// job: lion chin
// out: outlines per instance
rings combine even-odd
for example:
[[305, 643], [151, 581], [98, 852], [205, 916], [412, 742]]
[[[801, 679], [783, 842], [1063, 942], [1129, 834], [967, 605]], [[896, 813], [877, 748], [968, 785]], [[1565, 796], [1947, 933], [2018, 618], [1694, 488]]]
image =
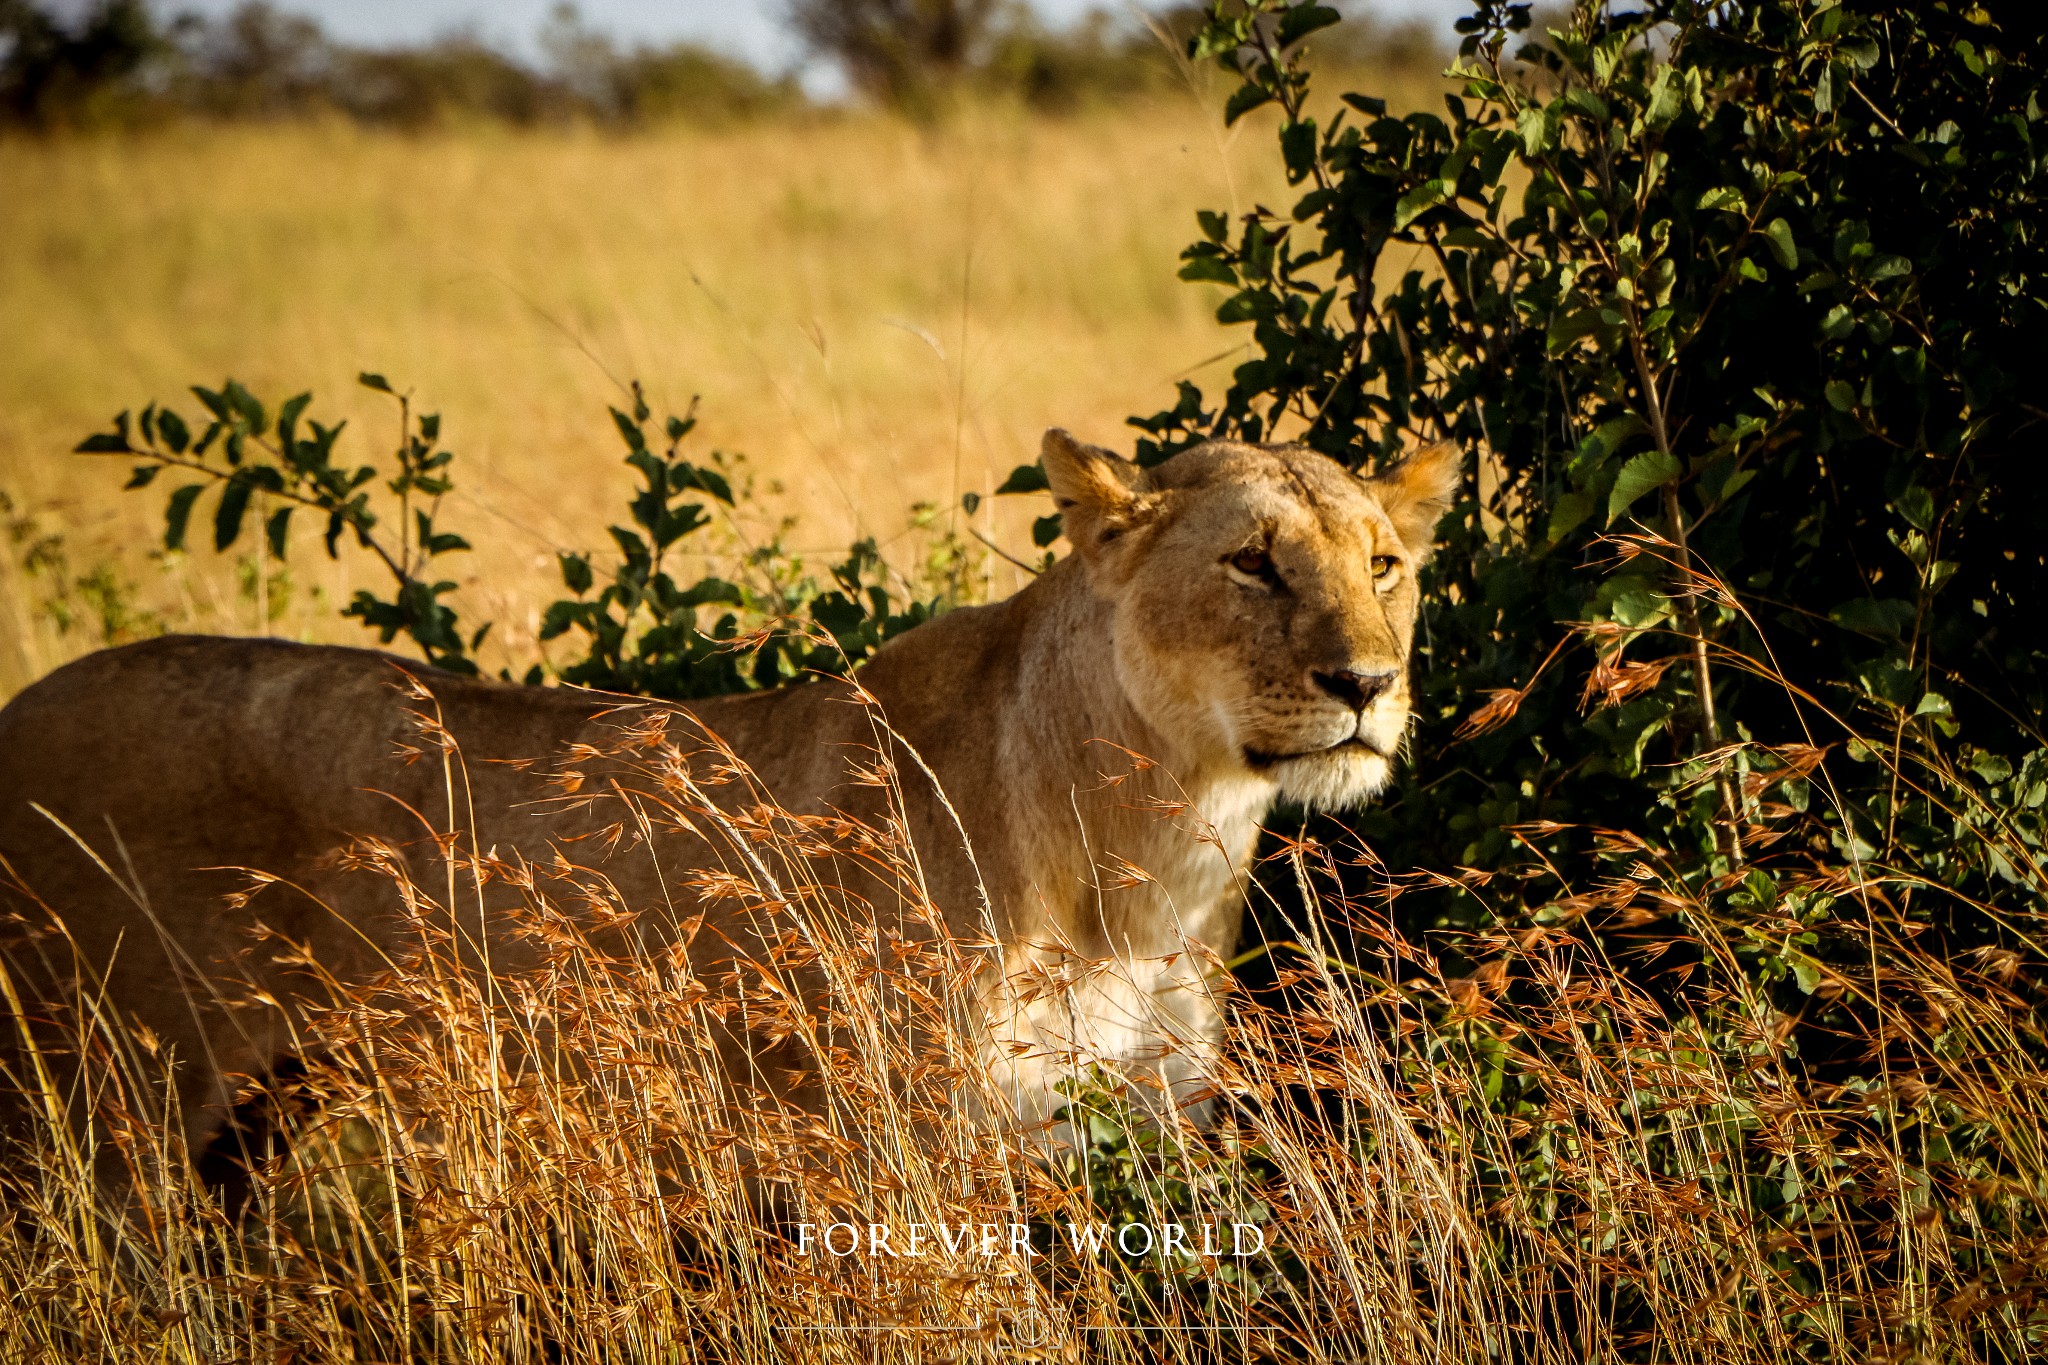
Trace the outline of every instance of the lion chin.
[[1265, 768], [1266, 775], [1277, 782], [1280, 799], [1315, 810], [1337, 810], [1362, 804], [1383, 790], [1391, 774], [1391, 762], [1384, 754], [1360, 744], [1345, 744], [1323, 752], [1280, 760]]

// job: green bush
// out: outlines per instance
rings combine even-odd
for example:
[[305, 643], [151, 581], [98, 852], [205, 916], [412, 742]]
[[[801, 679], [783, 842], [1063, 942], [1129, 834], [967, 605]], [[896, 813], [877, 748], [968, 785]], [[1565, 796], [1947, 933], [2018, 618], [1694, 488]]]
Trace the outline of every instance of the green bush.
[[[1309, 824], [1310, 845], [1348, 851], [1319, 891], [1292, 870], [1265, 883], [1274, 938], [1335, 934], [1363, 976], [1421, 1011], [1402, 1067], [1418, 1085], [1447, 1067], [1478, 1080], [1441, 1142], [1485, 1150], [1498, 1175], [1501, 1253], [1540, 1283], [1546, 1256], [1620, 1256], [1587, 1199], [1570, 1110], [1583, 1065], [1630, 1065], [1615, 997], [1592, 991], [1579, 1032], [1532, 1008], [1535, 981], [1576, 960], [1595, 975], [1617, 968], [1726, 1075], [1768, 1075], [1747, 1107], [1708, 1110], [1645, 1087], [1638, 1140], [1646, 1170], [1776, 1230], [1778, 1290], [1755, 1301], [1762, 1331], [1820, 1359], [1931, 1340], [1934, 1328], [1901, 1307], [1917, 1274], [1891, 1258], [1900, 1224], [1939, 1229], [1954, 1252], [1925, 1294], [1985, 1359], [2016, 1359], [2039, 1347], [2038, 1280], [1991, 1250], [2048, 1234], [2032, 1120], [1995, 1118], [1995, 1097], [2048, 1056], [2032, 985], [2048, 920], [2048, 738], [2040, 605], [2048, 591], [2048, 525], [2032, 480], [2043, 410], [2031, 386], [2048, 349], [2040, 196], [2041, 42], [1978, 6], [1819, 0], [1652, 0], [1629, 11], [1581, 0], [1532, 42], [1529, 5], [1483, 0], [1461, 24], [1460, 95], [1403, 118], [1362, 93], [1325, 121], [1309, 113], [1305, 39], [1339, 17], [1314, 3], [1218, 4], [1190, 49], [1242, 77], [1226, 117], [1276, 105], [1292, 208], [1204, 214], [1181, 276], [1228, 289], [1218, 320], [1250, 329], [1250, 356], [1214, 398], [1185, 382], [1174, 407], [1135, 421], [1147, 464], [1211, 437], [1299, 440], [1359, 469], [1441, 436], [1466, 444], [1477, 469], [1432, 566], [1417, 651], [1418, 731], [1397, 788], [1364, 813]], [[1581, 1312], [1648, 1350], [1658, 1270], [1620, 1262]], [[1704, 1171], [1686, 1155], [1705, 1123], [1738, 1125], [1739, 1168]], [[1385, 910], [1379, 927], [1320, 923], [1339, 886]], [[1948, 1013], [1966, 999], [2002, 1018], [1996, 1040]], [[1897, 1153], [1889, 1185], [1858, 1153]], [[1773, 1111], [1803, 1115], [1798, 1137], [1774, 1131]], [[1414, 989], [1440, 962], [1448, 993]]]
[[[1251, 327], [1253, 352], [1214, 407], [1190, 384], [1174, 409], [1137, 421], [1146, 462], [1210, 436], [1299, 439], [1356, 468], [1440, 435], [1476, 451], [1480, 477], [1444, 531], [1418, 660], [1423, 724], [1409, 777], [1360, 824], [1383, 858], [1402, 865], [1491, 869], [1598, 866], [1601, 828], [1633, 830], [1676, 858], [1693, 889], [1732, 888], [1792, 856], [1896, 881], [1903, 914], [1973, 947], [2006, 915], [2036, 913], [2044, 887], [2032, 791], [2002, 786], [2041, 751], [2048, 662], [2032, 612], [2048, 584], [2048, 525], [2028, 474], [2040, 412], [2029, 383], [2048, 346], [2039, 215], [2039, 49], [2009, 44], [1982, 8], [1663, 0], [1629, 14], [1583, 3], [1517, 62], [1507, 50], [1529, 7], [1488, 2], [1464, 23], [1463, 95], [1402, 119], [1360, 94], [1324, 128], [1303, 110], [1308, 76], [1290, 43], [1337, 16], [1315, 5], [1261, 4], [1215, 21], [1196, 43], [1246, 75], [1228, 113], [1281, 106], [1280, 152], [1303, 195], [1290, 213], [1206, 214], [1181, 274], [1232, 288], [1218, 319]], [[1474, 924], [1535, 913], [1561, 893], [1547, 872], [1485, 897], [1447, 889], [1430, 902], [1440, 922]], [[1417, 262], [1382, 288], [1387, 262]]]
[[[567, 596], [545, 609], [539, 638], [545, 643], [577, 631], [586, 652], [553, 670], [560, 680], [580, 686], [679, 700], [772, 686], [801, 677], [844, 672], [888, 640], [950, 605], [961, 584], [942, 575], [890, 584], [874, 541], [856, 542], [823, 589], [775, 542], [756, 548], [748, 558], [765, 592], [710, 575], [680, 585], [667, 565], [678, 544], [713, 523], [707, 507], [733, 507], [735, 496], [720, 454], [703, 467], [682, 458], [680, 447], [696, 426], [694, 414], [670, 417], [650, 435], [651, 412], [636, 382], [629, 409], [609, 413], [642, 484], [628, 505], [630, 525], [609, 528], [619, 556], [602, 588], [592, 555], [564, 551], [558, 558]], [[441, 501], [452, 488], [452, 453], [442, 448], [439, 414], [419, 415], [382, 375], [364, 372], [359, 382], [398, 404], [401, 436], [390, 466], [338, 464], [335, 449], [345, 424], [327, 425], [306, 417], [313, 396], [301, 393], [271, 410], [237, 381], [192, 390], [207, 416], [198, 431], [173, 408], [152, 404], [134, 419], [125, 411], [78, 447], [79, 453], [138, 458], [127, 488], [148, 488], [167, 470], [186, 479], [166, 500], [165, 548], [182, 550], [195, 509], [211, 495], [213, 547], [226, 552], [259, 522], [263, 553], [283, 561], [297, 512], [320, 518], [325, 551], [337, 558], [345, 538], [372, 557], [392, 580], [390, 598], [361, 589], [343, 610], [390, 644], [403, 634], [436, 667], [471, 676], [490, 624], [465, 628], [447, 598], [458, 585], [438, 575], [440, 557], [472, 547], [440, 522]], [[938, 559], [948, 565], [965, 553], [950, 537], [940, 537]], [[544, 683], [550, 670], [536, 663], [522, 677], [529, 686]]]

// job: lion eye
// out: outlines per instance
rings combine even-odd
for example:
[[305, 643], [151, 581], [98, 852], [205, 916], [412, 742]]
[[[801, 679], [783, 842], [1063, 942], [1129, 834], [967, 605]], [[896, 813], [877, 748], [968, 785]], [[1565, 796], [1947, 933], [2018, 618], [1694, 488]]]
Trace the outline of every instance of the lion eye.
[[1229, 561], [1232, 567], [1249, 576], [1262, 577], [1271, 572], [1273, 566], [1270, 556], [1265, 550], [1255, 547], [1248, 547], [1236, 553]]
[[1383, 581], [1390, 577], [1398, 566], [1398, 560], [1390, 556], [1374, 556], [1370, 562], [1370, 568], [1373, 578], [1378, 581]]

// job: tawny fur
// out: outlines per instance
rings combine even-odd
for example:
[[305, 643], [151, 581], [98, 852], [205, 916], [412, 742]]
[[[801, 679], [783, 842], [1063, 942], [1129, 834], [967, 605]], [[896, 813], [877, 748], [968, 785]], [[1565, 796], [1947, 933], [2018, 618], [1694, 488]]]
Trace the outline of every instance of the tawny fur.
[[[1195, 1070], [1222, 1022], [1191, 942], [1227, 956], [1237, 943], [1246, 867], [1261, 819], [1282, 796], [1328, 806], [1360, 801], [1383, 785], [1408, 723], [1408, 655], [1417, 611], [1416, 572], [1459, 477], [1454, 451], [1434, 446], [1372, 481], [1302, 448], [1213, 443], [1147, 471], [1052, 431], [1043, 460], [1076, 550], [1006, 602], [952, 612], [888, 644], [856, 676], [902, 744], [904, 813], [934, 900], [964, 936], [993, 930], [1019, 966], [1068, 954], [1120, 963], [1055, 1008], [994, 991], [986, 1002], [993, 1039], [1130, 1059], [1170, 1051], [1169, 1073]], [[608, 876], [629, 908], [668, 907], [683, 872], [713, 854], [686, 834], [604, 849], [576, 838], [611, 816], [535, 804], [537, 778], [500, 760], [557, 760], [576, 743], [604, 748], [658, 711], [681, 748], [701, 748], [700, 724], [735, 750], [778, 803], [793, 811], [874, 810], [875, 790], [850, 783], [849, 765], [873, 762], [882, 729], [844, 681], [674, 706], [460, 679], [371, 651], [180, 636], [103, 652], [53, 672], [0, 712], [0, 907], [29, 926], [59, 915], [75, 945], [16, 937], [7, 962], [35, 1018], [91, 1007], [78, 967], [130, 1024], [145, 1025], [178, 1060], [178, 1096], [189, 1141], [200, 1144], [220, 1122], [238, 1074], [261, 1074], [294, 1049], [292, 1002], [308, 994], [307, 977], [248, 934], [259, 917], [348, 985], [399, 953], [389, 880], [336, 867], [335, 850], [363, 836], [396, 847], [425, 885], [440, 865], [427, 825], [467, 829], [477, 849], [546, 864], [560, 848]], [[452, 809], [439, 758], [405, 765], [394, 755], [420, 740], [402, 676], [419, 679], [459, 747], [467, 785]], [[285, 1011], [228, 1011], [212, 983], [230, 978], [260, 985]], [[1014, 1080], [1023, 1109], [1043, 1113], [1051, 1074], [1023, 1061]], [[243, 906], [228, 898], [248, 880], [232, 868], [257, 868], [284, 878]], [[1386, 678], [1361, 708], [1325, 680]], [[744, 925], [716, 925], [744, 950]]]

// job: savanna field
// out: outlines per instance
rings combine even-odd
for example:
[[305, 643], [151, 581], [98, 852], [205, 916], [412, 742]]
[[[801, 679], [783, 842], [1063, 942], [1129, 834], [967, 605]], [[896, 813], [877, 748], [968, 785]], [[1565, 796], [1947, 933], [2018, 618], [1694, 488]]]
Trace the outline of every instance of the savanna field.
[[[1216, 293], [1173, 278], [1198, 207], [1248, 207], [1282, 188], [1257, 128], [1221, 131], [1215, 105], [1192, 95], [1061, 121], [994, 109], [933, 128], [859, 114], [633, 135], [478, 128], [409, 136], [333, 126], [183, 128], [154, 134], [0, 143], [0, 307], [9, 339], [0, 373], [0, 483], [14, 507], [3, 689], [9, 691], [101, 641], [89, 602], [44, 606], [96, 570], [112, 575], [125, 605], [180, 629], [257, 630], [261, 605], [203, 543], [174, 563], [145, 553], [159, 507], [115, 496], [124, 468], [67, 452], [119, 409], [186, 398], [185, 385], [232, 376], [276, 399], [311, 388], [318, 413], [348, 418], [359, 458], [391, 442], [392, 413], [355, 378], [376, 369], [444, 418], [459, 488], [443, 519], [485, 549], [458, 566], [467, 614], [500, 622], [490, 666], [529, 666], [558, 548], [597, 548], [630, 483], [606, 411], [634, 378], [675, 411], [702, 395], [697, 446], [741, 453], [767, 495], [756, 510], [797, 517], [788, 543], [818, 563], [869, 535], [898, 557], [917, 543], [916, 503], [951, 517], [963, 492], [993, 489], [1054, 424], [1124, 446], [1123, 419], [1165, 405], [1179, 377], [1220, 373], [1242, 341], [1214, 324]], [[292, 562], [293, 587], [275, 605], [294, 637], [350, 639], [332, 607], [360, 585], [315, 552]], [[1030, 508], [989, 502], [976, 525], [993, 540], [1028, 556]], [[23, 576], [24, 541], [62, 535], [64, 569]], [[995, 559], [993, 591], [1007, 594], [1018, 578]]]
[[[641, 116], [433, 117], [395, 128], [345, 102], [233, 116], [166, 81], [122, 97], [188, 101], [177, 117], [0, 129], [0, 703], [73, 658], [172, 631], [377, 643], [456, 668], [684, 701], [839, 671], [940, 610], [1012, 595], [1069, 548], [1033, 462], [1054, 425], [1152, 465], [1213, 437], [1296, 440], [1363, 474], [1440, 440], [1465, 473], [1419, 583], [1408, 741], [1384, 792], [1346, 811], [1276, 805], [1241, 879], [1249, 909], [1234, 955], [1186, 945], [1227, 1021], [1184, 1110], [1147, 1073], [1067, 1052], [1054, 1120], [991, 1125], [1014, 1097], [970, 1010], [1000, 954], [935, 904], [887, 743], [864, 771], [877, 818], [783, 810], [735, 759], [695, 769], [642, 733], [567, 755], [550, 791], [621, 803], [621, 830], [690, 830], [721, 865], [657, 870], [664, 907], [627, 905], [588, 867], [513, 865], [461, 838], [471, 774], [417, 689], [432, 859], [362, 842], [346, 855], [418, 945], [308, 1013], [307, 1066], [249, 1080], [282, 1127], [242, 1127], [228, 1174], [185, 1149], [167, 1045], [82, 977], [49, 1019], [0, 972], [0, 1080], [26, 1100], [0, 1169], [0, 1365], [63, 1362], [1293, 1361], [1689, 1365], [2040, 1360], [2048, 1356], [2048, 685], [2048, 525], [2034, 487], [2048, 275], [2039, 233], [2048, 32], [2020, 6], [1828, 0], [1471, 5], [1462, 48], [1374, 64], [1336, 11], [1288, 0], [1173, 12], [1178, 57], [1055, 115], [1016, 95], [1046, 62], [1113, 55], [1109, 29], [1011, 32], [959, 100], [871, 71], [864, 103], [821, 107], [752, 75], [753, 116]], [[717, 978], [620, 934], [694, 899], [789, 919], [771, 952]], [[810, 1111], [736, 1084], [709, 1043], [735, 1014], [819, 1059]], [[0, 862], [9, 953], [63, 954], [62, 916]], [[930, 1256], [822, 1254], [792, 1228], [940, 1228]], [[1187, 815], [1146, 757], [1112, 743], [1092, 779], [1166, 821]], [[1058, 950], [1017, 990], [1058, 1003], [1132, 965]], [[155, 911], [117, 830], [68, 831], [146, 921]], [[525, 957], [495, 974], [465, 945], [489, 884]], [[855, 858], [917, 933], [849, 913], [838, 858]], [[1090, 851], [1097, 896], [1154, 874]], [[604, 46], [561, 19], [616, 74], [655, 58]], [[1146, 1248], [1089, 1246], [1085, 1229], [1137, 1226]], [[282, 894], [254, 867], [236, 912]], [[330, 456], [300, 419], [347, 423]], [[342, 73], [399, 56], [332, 49]]]

